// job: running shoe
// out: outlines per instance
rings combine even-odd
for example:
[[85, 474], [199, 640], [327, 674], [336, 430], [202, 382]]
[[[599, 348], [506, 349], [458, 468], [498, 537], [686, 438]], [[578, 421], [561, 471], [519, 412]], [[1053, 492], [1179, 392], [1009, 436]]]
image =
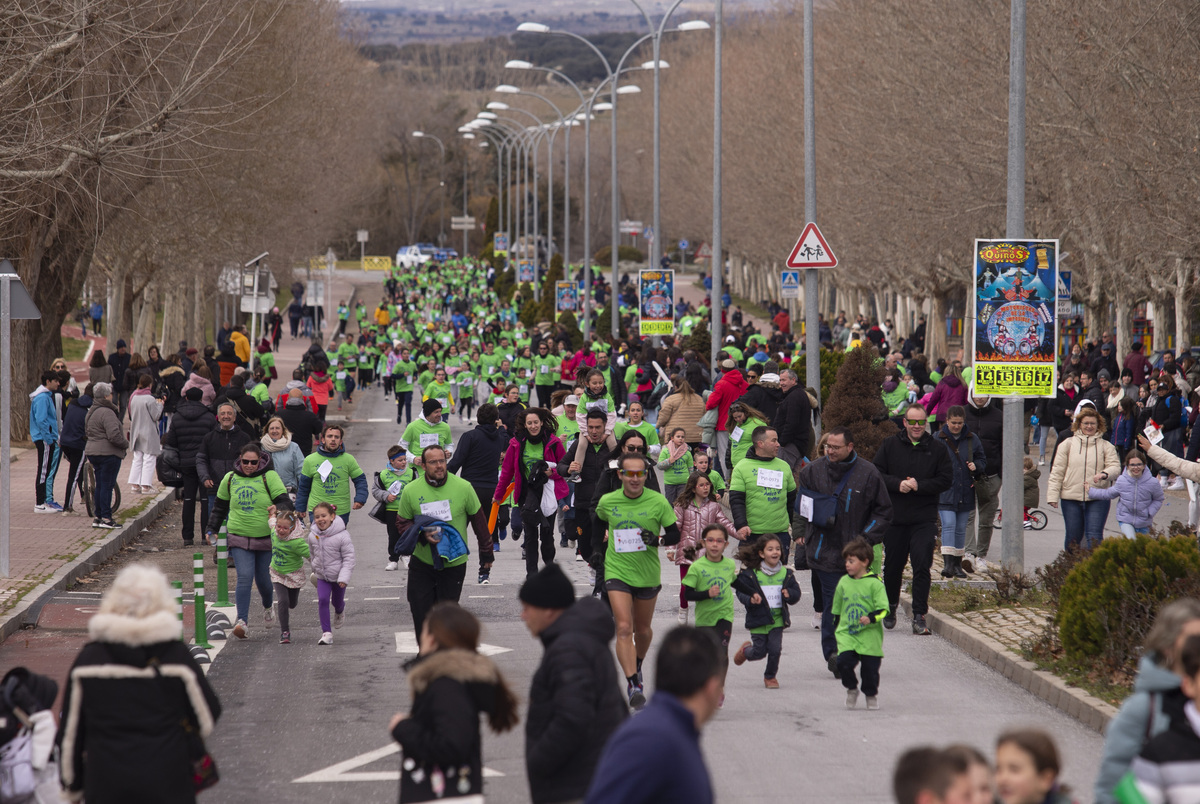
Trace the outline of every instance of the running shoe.
[[248, 636], [248, 628], [247, 624], [244, 620], [238, 619], [235, 624], [232, 633], [233, 631], [234, 636], [240, 639], [246, 639]]
[[737, 666], [743, 665], [747, 660], [745, 654], [746, 650], [751, 647], [752, 642], [748, 641], [741, 645], [735, 653], [733, 659], [734, 664]]
[[270, 625], [274, 623], [275, 619], [275, 614], [273, 606], [266, 606], [264, 610], [263, 620], [265, 625]]
[[913, 617], [912, 630], [914, 635], [931, 635], [931, 631], [928, 626], [924, 615], [916, 615]]
[[865, 700], [866, 700], [866, 710], [878, 710], [880, 707], [877, 696], [867, 696]]
[[478, 578], [478, 585], [490, 585], [490, 573], [485, 571], [479, 573]]
[[35, 505], [34, 512], [44, 514], [55, 513], [44, 504], [39, 505]]
[[821, 612], [814, 612], [811, 618], [811, 627], [815, 630], [819, 630], [822, 625], [822, 620], [823, 616]]
[[105, 529], [116, 529], [120, 527], [115, 521], [110, 518], [99, 520], [99, 523], [98, 527]]
[[334, 612], [332, 625], [334, 629], [339, 629], [343, 626], [345, 618], [345, 612]]
[[846, 709], [855, 709], [859, 695], [859, 689], [849, 689], [846, 693], [845, 705]]
[[333, 637], [331, 632], [323, 632], [322, 635], [318, 641], [317, 645], [332, 645], [333, 641]]
[[396, 571], [400, 564], [396, 561], [389, 561], [385, 566], [385, 571]]
[[764, 685], [766, 689], [779, 689], [780, 685], [776, 678], [764, 678]]
[[47, 501], [45, 504], [45, 508], [49, 509], [50, 512], [55, 513], [62, 513], [64, 509], [62, 506], [53, 501]]
[[682, 607], [678, 609], [677, 619], [680, 624], [685, 625], [687, 624], [688, 616], [688, 609]]
[[895, 628], [897, 621], [896, 613], [892, 609], [883, 619], [883, 624], [886, 630], [891, 630]]
[[290, 644], [290, 631], [282, 631], [280, 638], [280, 644]]
[[636, 711], [642, 710], [646, 704], [646, 699], [642, 685], [630, 682], [628, 685], [628, 700], [630, 708]]

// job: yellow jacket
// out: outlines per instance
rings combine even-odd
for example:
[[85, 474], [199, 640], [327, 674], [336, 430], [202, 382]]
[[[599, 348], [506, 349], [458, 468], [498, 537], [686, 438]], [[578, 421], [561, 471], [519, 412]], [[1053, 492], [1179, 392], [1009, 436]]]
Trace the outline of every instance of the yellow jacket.
[[234, 346], [235, 352], [239, 359], [248, 365], [251, 357], [251, 349], [249, 341], [247, 337], [241, 333], [235, 331], [230, 335], [230, 339]]

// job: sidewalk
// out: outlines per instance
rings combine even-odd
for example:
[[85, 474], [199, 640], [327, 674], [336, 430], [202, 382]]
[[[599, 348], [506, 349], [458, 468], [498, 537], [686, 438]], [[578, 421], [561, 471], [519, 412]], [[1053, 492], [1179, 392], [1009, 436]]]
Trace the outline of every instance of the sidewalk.
[[[112, 555], [173, 504], [175, 491], [157, 486], [155, 495], [130, 494], [127, 481], [132, 459], [128, 454], [117, 477], [122, 492], [122, 506], [113, 517], [123, 526], [113, 531], [93, 529], [85, 507], [76, 494], [74, 506], [80, 515], [34, 513], [36, 453], [25, 443], [12, 446], [11, 486], [10, 577], [0, 579], [0, 643], [20, 628], [36, 621], [40, 603], [64, 589]], [[276, 356], [278, 377], [272, 384], [273, 393], [284, 386], [311, 342], [304, 338], [291, 339], [285, 319], [285, 332]], [[361, 278], [337, 271], [333, 283], [334, 301], [350, 298], [356, 286], [373, 287], [383, 282], [380, 274], [363, 274]], [[54, 486], [54, 499], [61, 504], [65, 497], [69, 464], [64, 460], [60, 464]], [[82, 388], [87, 382], [86, 362], [68, 363], [68, 368]], [[107, 352], [107, 339], [88, 335], [97, 349]], [[64, 326], [62, 333], [78, 339], [80, 333], [77, 325]], [[327, 333], [336, 330], [336, 317]]]

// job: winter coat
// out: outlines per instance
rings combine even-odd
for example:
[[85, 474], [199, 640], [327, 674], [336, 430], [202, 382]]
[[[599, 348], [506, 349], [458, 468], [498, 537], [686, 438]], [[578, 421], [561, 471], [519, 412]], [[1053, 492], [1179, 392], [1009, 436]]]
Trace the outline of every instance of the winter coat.
[[240, 448], [251, 441], [245, 431], [235, 426], [226, 431], [218, 426], [204, 437], [195, 458], [198, 476], [201, 482], [211, 480], [214, 486], [220, 482], [228, 472], [233, 471]]
[[678, 526], [681, 534], [680, 542], [676, 547], [674, 562], [677, 566], [690, 564], [694, 561], [684, 556], [684, 549], [689, 546], [694, 548], [696, 557], [702, 555], [705, 550], [702, 538], [703, 530], [709, 525], [715, 523], [722, 525], [730, 536], [737, 530], [726, 515], [720, 503], [711, 497], [700, 508], [693, 504], [683, 506], [677, 503], [674, 507]]
[[164, 404], [164, 412], [172, 414], [176, 411], [179, 404], [183, 399], [182, 394], [183, 388], [188, 378], [181, 366], [168, 365], [158, 374], [159, 378], [166, 387], [168, 392], [167, 398]]
[[[1137, 801], [1162, 802], [1169, 804], [1196, 804], [1200, 799], [1195, 780], [1200, 772], [1200, 715], [1190, 703], [1185, 706], [1184, 716], [1173, 720], [1166, 731], [1148, 740], [1138, 756], [1133, 761], [1130, 769], [1140, 796]], [[1123, 796], [1122, 800], [1131, 800]]]
[[528, 407], [519, 401], [514, 403], [506, 402], [502, 402], [497, 405], [500, 424], [505, 428], [506, 432], [509, 436], [514, 432], [517, 419], [517, 417]]
[[1122, 472], [1113, 485], [1107, 488], [1101, 488], [1093, 486], [1089, 488], [1089, 499], [1118, 500], [1116, 516], [1119, 522], [1132, 524], [1136, 528], [1148, 528], [1153, 525], [1155, 516], [1164, 503], [1164, 492], [1158, 480], [1151, 475], [1147, 468], [1143, 470], [1139, 478], [1135, 478], [1126, 470]]
[[148, 393], [135, 392], [129, 401], [130, 437], [132, 450], [146, 454], [157, 455], [160, 451], [160, 437], [158, 431], [158, 422], [163, 412], [163, 403]]
[[54, 397], [54, 392], [44, 385], [39, 385], [29, 394], [30, 402], [30, 420], [29, 427], [31, 440], [55, 443], [58, 439], [58, 419]]
[[[975, 506], [974, 477], [984, 475], [988, 467], [982, 445], [978, 438], [965, 424], [957, 437], [951, 434], [947, 426], [943, 426], [934, 438], [945, 445], [952, 459], [953, 477], [951, 486], [939, 496], [938, 505], [939, 510], [962, 512], [973, 510]], [[967, 468], [967, 462], [973, 462], [976, 468], [974, 473]]]
[[[481, 795], [483, 789], [480, 724], [480, 714], [489, 712], [501, 704], [499, 671], [491, 660], [474, 652], [458, 649], [441, 649], [420, 658], [408, 674], [412, 700], [411, 714], [392, 729], [392, 736], [400, 744], [403, 756], [399, 800], [403, 802], [431, 801], [441, 797], [434, 793], [431, 778], [435, 769], [444, 774], [447, 795]], [[468, 770], [469, 789], [460, 793], [457, 774], [464, 768]], [[407, 768], [410, 759], [415, 764]]]
[[727, 430], [726, 422], [729, 408], [733, 402], [742, 397], [750, 386], [740, 370], [734, 369], [725, 372], [716, 382], [711, 393], [705, 403], [705, 410], [718, 409], [716, 430], [722, 432]]
[[539, 635], [546, 651], [532, 678], [525, 729], [526, 737], [525, 757], [532, 801], [536, 804], [583, 800], [605, 745], [611, 735], [628, 716], [628, 710], [610, 648], [615, 632], [612, 616], [602, 602], [586, 596], [576, 601]]
[[63, 785], [77, 799], [80, 794], [90, 804], [123, 804], [133, 801], [196, 802], [187, 734], [181, 724], [185, 719], [200, 737], [208, 737], [221, 713], [220, 702], [180, 637], [180, 624], [174, 613], [161, 611], [143, 618], [107, 613], [94, 614], [88, 625], [90, 639], [77, 656], [64, 687], [63, 714], [57, 740], [62, 752], [60, 772]]
[[229, 339], [234, 346], [234, 351], [238, 358], [244, 363], [248, 363], [251, 356], [251, 350], [248, 338], [240, 332], [235, 331], [230, 334]]
[[[493, 500], [497, 501], [502, 498], [510, 482], [514, 483], [512, 499], [519, 503], [523, 501], [523, 486], [526, 481], [522, 461], [527, 439], [511, 438], [505, 453]], [[565, 456], [565, 451], [560, 439], [552, 433], [546, 433], [542, 447], [543, 459], [549, 466], [554, 487], [555, 500], [563, 500], [569, 495], [566, 480], [557, 472], [557, 465]]]
[[979, 476], [1002, 475], [1002, 451], [1004, 415], [1000, 402], [994, 403], [990, 400], [982, 406], [976, 406], [973, 395], [968, 394], [965, 423], [972, 433], [977, 436], [981, 443], [986, 460], [986, 470], [980, 469]]
[[690, 443], [701, 442], [702, 436], [698, 423], [705, 411], [705, 400], [698, 393], [686, 398], [679, 392], [674, 392], [664, 398], [658, 416], [657, 425], [661, 434], [660, 439], [664, 441], [669, 440], [670, 431], [675, 427], [682, 427], [685, 432], [685, 440]]
[[292, 435], [293, 441], [305, 457], [312, 452], [314, 442], [318, 438], [323, 427], [322, 421], [303, 403], [299, 405], [285, 405], [280, 408], [278, 413], [279, 417]]
[[[598, 451], [590, 445], [585, 450], [579, 480], [575, 485], [575, 495], [577, 502], [585, 504], [589, 500], [600, 498], [594, 492], [607, 471], [613, 452], [608, 449], [605, 441], [601, 441]], [[563, 459], [558, 463], [558, 474], [563, 477], [568, 476], [570, 463], [575, 459], [579, 438], [586, 439], [586, 435], [582, 434], [567, 445]], [[652, 471], [648, 476], [648, 480], [656, 478]]]
[[938, 383], [929, 399], [927, 408], [936, 421], [940, 423], [945, 420], [947, 410], [951, 407], [957, 405], [961, 406], [966, 404], [967, 398], [967, 387], [958, 377], [950, 376], [944, 378]]
[[801, 457], [807, 456], [812, 445], [812, 408], [806, 389], [798, 384], [784, 393], [771, 423], [772, 428], [776, 430], [781, 448], [789, 446], [795, 447]]
[[1041, 473], [1036, 465], [1031, 470], [1023, 474], [1023, 506], [1027, 508], [1034, 508], [1040, 505], [1040, 492], [1039, 481]]
[[1187, 480], [1191, 480], [1195, 482], [1200, 482], [1200, 462], [1186, 460], [1178, 457], [1158, 446], [1151, 445], [1147, 451], [1147, 456], [1152, 461], [1159, 464], [1165, 470]]
[[1057, 390], [1055, 398], [1048, 403], [1050, 417], [1048, 422], [1043, 417], [1041, 421], [1052, 426], [1056, 432], [1062, 432], [1070, 429], [1073, 419], [1076, 405], [1080, 397], [1073, 389], [1069, 392], [1060, 386]]
[[129, 447], [129, 443], [124, 434], [118, 412], [111, 399], [95, 399], [85, 418], [85, 429], [86, 443], [84, 452], [85, 456], [113, 456], [124, 458]]
[[[924, 433], [916, 444], [912, 443], [904, 432], [886, 438], [877, 450], [873, 463], [880, 472], [892, 501], [893, 511], [893, 524], [902, 525], [932, 522], [937, 518], [938, 499], [953, 483], [954, 471], [949, 452], [928, 433]], [[900, 483], [909, 476], [919, 481], [916, 491], [900, 492]]]
[[114, 384], [114, 376], [112, 367], [108, 364], [98, 367], [89, 367], [89, 383], [93, 384], [102, 382]]
[[193, 372], [187, 379], [183, 386], [182, 391], [185, 392], [192, 387], [196, 387], [200, 388], [202, 392], [201, 403], [207, 407], [212, 408], [216, 398], [216, 391], [211, 382], [207, 379]]
[[356, 561], [354, 546], [345, 524], [340, 517], [335, 516], [328, 530], [322, 532], [314, 524], [307, 534], [312, 568], [317, 577], [330, 583], [349, 583]]
[[267, 446], [267, 440], [265, 436], [261, 442], [264, 450], [269, 454], [271, 461], [271, 466], [279, 476], [285, 487], [296, 489], [298, 488], [301, 471], [305, 457], [299, 446], [294, 440], [290, 440], [286, 448], [276, 451], [271, 451]]
[[200, 402], [186, 399], [180, 403], [162, 440], [162, 445], [172, 447], [178, 450], [181, 463], [184, 467], [191, 467], [195, 469], [197, 456], [205, 437], [219, 427], [218, 423], [210, 410]]
[[136, 384], [131, 386], [126, 381], [125, 375], [131, 361], [131, 355], [127, 352], [125, 355], [118, 352], [114, 352], [108, 356], [108, 364], [112, 371], [112, 382], [114, 393], [120, 393], [126, 390], [135, 390]]
[[[1115, 481], [1121, 469], [1115, 448], [1098, 435], [1090, 436], [1075, 433], [1073, 437], [1064, 440], [1056, 451], [1048, 484], [1047, 503], [1057, 503], [1062, 499], [1081, 501], [1088, 500], [1084, 485], [1097, 485], [1105, 489]], [[1093, 475], [1102, 472], [1108, 473], [1109, 477], [1098, 484], [1092, 484]]]
[[683, 376], [698, 396], [710, 388], [711, 377], [709, 370], [697, 358], [686, 364], [682, 372]]
[[231, 342], [226, 342], [221, 350], [221, 352], [217, 359], [219, 370], [219, 375], [214, 375], [214, 379], [218, 377], [222, 387], [227, 387], [236, 369], [245, 366], [245, 362], [238, 357]]
[[1131, 449], [1135, 446], [1134, 418], [1124, 414], [1118, 413], [1113, 421], [1112, 428], [1112, 444], [1119, 449]]
[[[773, 614], [753, 569], [745, 568], [739, 572], [731, 585], [737, 597], [746, 608], [745, 628], [750, 629], [771, 625], [773, 621]], [[791, 627], [790, 606], [801, 600], [801, 592], [794, 570], [782, 565], [779, 572], [787, 573], [782, 585], [788, 596], [783, 602], [781, 609], [783, 628]], [[756, 594], [760, 597], [760, 603], [752, 603], [751, 598]]]
[[1173, 671], [1162, 667], [1150, 656], [1142, 656], [1139, 661], [1133, 692], [1123, 703], [1106, 728], [1104, 745], [1094, 789], [1094, 801], [1098, 804], [1116, 804], [1114, 789], [1148, 739], [1167, 731], [1173, 719], [1183, 718], [1183, 707], [1187, 700], [1180, 688], [1180, 678]]
[[92, 397], [85, 394], [70, 403], [67, 407], [63, 417], [63, 423], [59, 440], [61, 446], [73, 449], [83, 450], [86, 445], [86, 438], [85, 425], [86, 415], [93, 402]]
[[247, 432], [253, 440], [258, 438], [264, 412], [261, 404], [248, 393], [244, 388], [228, 387], [216, 399], [214, 405], [219, 408], [221, 404], [228, 403], [233, 404], [238, 411], [237, 425]]
[[[777, 375], [767, 374], [760, 378], [759, 382], [750, 385], [739, 400], [764, 414], [766, 422], [771, 423], [775, 418], [784, 394], [778, 383]], [[777, 377], [774, 381], [766, 379], [769, 377]]]
[[838, 500], [836, 519], [830, 528], [810, 525], [805, 536], [805, 551], [811, 568], [828, 572], [844, 572], [844, 563], [841, 552], [845, 544], [858, 536], [863, 536], [874, 545], [880, 543], [893, 518], [892, 503], [882, 476], [874, 465], [854, 452], [846, 460], [835, 462], [824, 456], [802, 468], [799, 474], [798, 488], [831, 495], [848, 472], [854, 472]]
[[500, 464], [504, 456], [506, 445], [509, 439], [508, 434], [494, 424], [478, 425], [463, 435], [448, 463], [448, 473], [459, 473], [461, 477], [473, 486], [491, 486], [496, 483]]

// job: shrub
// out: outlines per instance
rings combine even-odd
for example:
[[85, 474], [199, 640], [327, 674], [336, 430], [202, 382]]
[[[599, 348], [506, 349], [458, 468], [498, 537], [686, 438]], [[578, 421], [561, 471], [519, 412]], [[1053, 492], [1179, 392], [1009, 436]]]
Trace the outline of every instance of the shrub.
[[565, 327], [567, 336], [569, 337], [572, 350], [577, 350], [582, 347], [584, 338], [582, 332], [579, 327], [578, 320], [575, 314], [570, 311], [564, 311], [558, 317], [558, 323]]
[[[819, 358], [821, 381], [821, 399], [823, 405], [829, 401], [832, 387], [837, 377], [838, 372], [846, 357], [846, 353], [823, 349], [819, 349]], [[803, 355], [792, 361], [791, 368], [797, 372], [799, 382], [802, 386], [810, 387], [814, 384], [809, 382], [807, 376], [807, 358]]]
[[[618, 262], [635, 262], [640, 263], [645, 261], [645, 254], [636, 248], [631, 246], [621, 245], [618, 249]], [[601, 266], [611, 266], [611, 246], [605, 246], [595, 253], [594, 258], [594, 262]]]
[[695, 325], [690, 335], [683, 340], [681, 346], [682, 350], [695, 350], [707, 362], [711, 356], [712, 338], [707, 319]]
[[855, 451], [867, 460], [872, 460], [876, 451], [883, 440], [896, 432], [896, 426], [889, 418], [881, 394], [884, 369], [873, 346], [865, 345], [844, 354], [844, 360], [838, 369], [835, 381], [824, 405], [822, 420], [825, 429], [844, 425], [853, 432]]
[[1200, 572], [1200, 554], [1195, 537], [1180, 536], [1167, 538], [1139, 536], [1133, 540], [1121, 538], [1106, 539], [1070, 571], [1062, 585], [1055, 617], [1064, 654], [1070, 661], [1102, 664], [1113, 671], [1132, 668], [1161, 605], [1180, 596], [1196, 594]]

